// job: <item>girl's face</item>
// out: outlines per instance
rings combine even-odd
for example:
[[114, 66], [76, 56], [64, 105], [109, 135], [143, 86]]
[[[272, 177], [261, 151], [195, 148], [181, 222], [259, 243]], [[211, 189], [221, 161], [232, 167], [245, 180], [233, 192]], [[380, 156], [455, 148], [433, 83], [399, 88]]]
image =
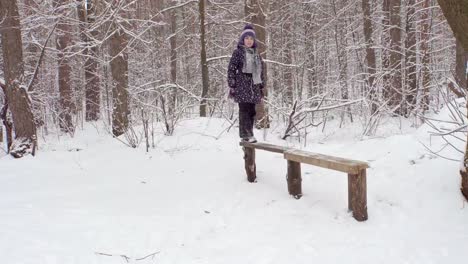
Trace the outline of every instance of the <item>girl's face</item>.
[[251, 48], [253, 46], [254, 42], [254, 38], [251, 36], [246, 36], [244, 39], [244, 45], [249, 48]]

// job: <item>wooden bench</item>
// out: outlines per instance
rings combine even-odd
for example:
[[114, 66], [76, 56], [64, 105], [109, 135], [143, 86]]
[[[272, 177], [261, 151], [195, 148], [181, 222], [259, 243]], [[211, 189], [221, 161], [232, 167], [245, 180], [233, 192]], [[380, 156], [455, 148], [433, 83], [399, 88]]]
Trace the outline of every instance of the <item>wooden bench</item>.
[[263, 150], [282, 154], [287, 161], [287, 181], [289, 194], [299, 200], [302, 196], [302, 188], [301, 163], [303, 163], [334, 170], [344, 172], [348, 174], [348, 209], [353, 212], [353, 217], [359, 221], [364, 221], [368, 219], [367, 208], [366, 171], [369, 165], [365, 162], [326, 155], [289, 148], [266, 143], [255, 143], [241, 142], [240, 144], [243, 148], [244, 152], [245, 168], [247, 175], [248, 182], [255, 182], [256, 176], [255, 149]]

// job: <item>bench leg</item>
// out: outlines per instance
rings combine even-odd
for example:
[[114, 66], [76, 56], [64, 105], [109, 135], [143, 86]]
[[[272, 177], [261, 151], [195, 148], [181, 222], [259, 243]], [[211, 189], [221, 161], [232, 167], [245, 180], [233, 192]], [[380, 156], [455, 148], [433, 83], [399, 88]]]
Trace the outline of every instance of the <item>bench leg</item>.
[[247, 180], [250, 182], [255, 182], [256, 180], [256, 173], [255, 154], [255, 149], [253, 148], [243, 147], [245, 164], [245, 168], [247, 176]]
[[301, 168], [300, 163], [288, 160], [288, 168], [287, 177], [288, 191], [290, 195], [297, 199], [300, 199], [302, 195], [301, 178]]
[[352, 193], [353, 195], [352, 186], [352, 180], [355, 175], [348, 173], [348, 212], [352, 212], [353, 211], [353, 207], [352, 202], [353, 204]]
[[368, 219], [367, 208], [367, 201], [366, 178], [366, 170], [364, 169], [357, 174], [348, 174], [348, 209], [353, 212], [353, 217], [358, 221], [364, 221]]

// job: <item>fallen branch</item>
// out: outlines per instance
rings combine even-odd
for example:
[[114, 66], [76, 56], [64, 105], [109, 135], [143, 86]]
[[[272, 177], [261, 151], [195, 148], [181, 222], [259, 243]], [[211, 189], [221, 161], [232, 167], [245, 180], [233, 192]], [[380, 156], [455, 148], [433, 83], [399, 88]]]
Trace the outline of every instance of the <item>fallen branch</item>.
[[138, 261], [143, 260], [149, 257], [153, 257], [157, 254], [159, 254], [159, 252], [154, 252], [156, 253], [153, 253], [141, 258], [137, 258], [136, 260]]
[[154, 258], [155, 255], [161, 253], [158, 251], [156, 252], [155, 252], [140, 258], [137, 258], [133, 259], [123, 254], [112, 254], [100, 252], [95, 252], [96, 256], [97, 255], [112, 257], [120, 257], [124, 259], [128, 263], [132, 260], [139, 261], [144, 260], [150, 257]]
[[444, 133], [438, 133], [430, 132], [431, 135], [440, 136], [444, 136], [452, 134], [458, 132], [466, 132], [466, 130], [464, 131], [460, 131], [466, 129], [468, 126], [468, 124], [466, 124], [461, 126], [460, 126], [454, 129]]
[[461, 161], [459, 159], [455, 159], [443, 156], [438, 153], [445, 149], [448, 145], [449, 144], [444, 145], [440, 150], [436, 151], [434, 151], [425, 145], [424, 143], [420, 142], [420, 143], [424, 148], [433, 154], [441, 158], [452, 161], [459, 162]]
[[311, 113], [316, 112], [333, 110], [334, 109], [343, 107], [357, 103], [361, 102], [365, 99], [363, 98], [360, 99], [352, 101], [350, 101], [340, 104], [323, 107], [321, 109], [320, 105], [315, 108], [311, 109], [312, 108], [306, 108], [298, 112], [297, 111], [297, 115], [304, 113]]

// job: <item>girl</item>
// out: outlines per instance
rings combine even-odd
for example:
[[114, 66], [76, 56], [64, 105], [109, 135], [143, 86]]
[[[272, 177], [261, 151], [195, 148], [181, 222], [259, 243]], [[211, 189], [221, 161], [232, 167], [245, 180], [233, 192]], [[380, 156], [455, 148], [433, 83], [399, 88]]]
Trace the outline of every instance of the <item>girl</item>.
[[241, 140], [253, 143], [257, 142], [253, 134], [254, 119], [256, 114], [255, 105], [259, 103], [263, 97], [264, 80], [263, 61], [257, 51], [256, 38], [255, 32], [251, 25], [246, 25], [240, 36], [237, 48], [233, 53], [229, 63], [228, 72], [229, 97], [239, 104], [239, 133]]

